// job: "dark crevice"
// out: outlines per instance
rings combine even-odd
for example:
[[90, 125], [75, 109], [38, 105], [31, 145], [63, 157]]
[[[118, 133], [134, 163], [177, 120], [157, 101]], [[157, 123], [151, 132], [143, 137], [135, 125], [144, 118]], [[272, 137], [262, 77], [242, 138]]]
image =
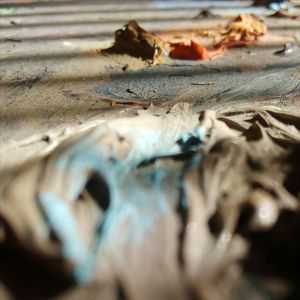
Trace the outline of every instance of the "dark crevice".
[[182, 178], [181, 180], [179, 190], [179, 202], [177, 208], [177, 212], [181, 221], [181, 229], [179, 233], [178, 259], [179, 263], [181, 267], [184, 267], [184, 248], [185, 236], [186, 228], [188, 221], [188, 207], [186, 194], [184, 185], [182, 182]]
[[243, 133], [245, 134], [243, 134], [248, 142], [255, 141], [257, 141], [263, 138], [262, 130], [261, 129], [259, 125], [255, 121], [248, 130]]
[[241, 211], [237, 224], [236, 228], [236, 232], [240, 234], [242, 233], [243, 234], [247, 233], [249, 230], [249, 225], [252, 218], [255, 212], [255, 209], [252, 204], [246, 203], [242, 206]]
[[180, 147], [182, 152], [185, 153], [193, 153], [197, 151], [198, 151], [202, 144], [202, 142], [200, 138], [191, 134], [191, 135], [185, 138], [182, 138], [177, 141], [177, 143]]
[[[0, 246], [0, 281], [13, 297], [13, 299], [27, 300], [54, 299], [64, 291], [72, 287], [74, 283], [67, 270], [62, 268], [63, 262], [58, 258], [51, 258], [41, 255], [37, 255], [26, 250], [12, 248], [9, 246]], [[26, 270], [26, 276], [24, 276], [24, 270]]]
[[211, 217], [208, 222], [208, 224], [210, 231], [214, 236], [218, 236], [221, 232], [223, 228], [224, 224], [224, 221], [219, 211], [217, 210]]
[[88, 192], [97, 203], [104, 213], [108, 208], [110, 203], [110, 197], [109, 188], [107, 184], [101, 176], [95, 173], [90, 177], [90, 178], [88, 182], [87, 181], [86, 189]]
[[295, 148], [288, 157], [286, 162], [290, 164], [290, 169], [288, 173], [284, 182], [284, 187], [292, 194], [297, 197], [299, 196], [300, 192], [300, 183], [299, 185], [300, 177], [300, 144], [295, 147]]
[[185, 264], [184, 255], [184, 249], [186, 229], [188, 223], [189, 217], [189, 205], [184, 183], [184, 178], [187, 172], [199, 164], [199, 156], [194, 156], [184, 166], [182, 170], [181, 174], [179, 178], [179, 185], [178, 183], [179, 191], [179, 199], [177, 207], [177, 212], [181, 221], [181, 229], [178, 236], [179, 240], [178, 253], [177, 257], [180, 265], [183, 268]]
[[280, 112], [272, 111], [271, 110], [267, 112], [271, 115], [271, 116], [275, 118], [279, 121], [283, 123], [288, 125], [292, 125], [296, 127], [299, 131], [300, 129], [300, 122], [298, 117], [292, 116], [288, 114], [285, 114]]
[[116, 300], [129, 300], [129, 298], [125, 290], [124, 286], [120, 280], [118, 281], [117, 282], [116, 289], [117, 291]]
[[265, 232], [251, 231], [242, 233], [250, 242], [249, 254], [243, 263], [244, 270], [248, 274], [258, 276], [264, 278], [268, 277], [275, 278], [286, 281], [291, 288], [291, 292], [290, 296], [283, 299], [296, 299], [295, 296], [300, 294], [300, 281], [299, 277], [300, 259], [299, 253], [300, 249], [300, 227], [299, 229], [300, 216], [299, 212], [294, 212], [287, 210], [283, 210], [280, 215], [277, 222], [272, 228]]

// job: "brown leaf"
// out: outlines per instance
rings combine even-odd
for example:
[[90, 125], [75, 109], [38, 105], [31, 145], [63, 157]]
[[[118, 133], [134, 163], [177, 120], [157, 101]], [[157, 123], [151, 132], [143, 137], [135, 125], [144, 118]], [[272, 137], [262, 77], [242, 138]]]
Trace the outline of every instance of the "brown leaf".
[[217, 45], [222, 45], [230, 48], [234, 47], [247, 46], [255, 42], [257, 38], [267, 33], [267, 28], [265, 24], [261, 20], [257, 19], [254, 15], [248, 14], [240, 14], [235, 20], [228, 24], [226, 30], [222, 33], [224, 37]]
[[300, 17], [299, 15], [290, 15], [285, 13], [281, 11], [277, 11], [273, 14], [269, 15], [269, 17], [282, 18], [297, 19], [299, 19]]
[[164, 53], [164, 44], [159, 38], [143, 29], [138, 24], [135, 20], [131, 20], [131, 21], [120, 29], [115, 32], [115, 41], [113, 46], [107, 49], [102, 50], [103, 53], [118, 54], [127, 54], [134, 57], [140, 58], [144, 60], [148, 60], [155, 64], [162, 62]]

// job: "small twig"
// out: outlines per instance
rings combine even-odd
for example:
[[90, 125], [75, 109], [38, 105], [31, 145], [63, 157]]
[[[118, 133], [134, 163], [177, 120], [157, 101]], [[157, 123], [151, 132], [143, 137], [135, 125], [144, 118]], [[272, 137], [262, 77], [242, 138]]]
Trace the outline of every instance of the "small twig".
[[215, 83], [211, 82], [204, 82], [202, 83], [193, 82], [189, 83], [192, 85], [196, 85], [200, 86], [205, 85], [211, 85]]

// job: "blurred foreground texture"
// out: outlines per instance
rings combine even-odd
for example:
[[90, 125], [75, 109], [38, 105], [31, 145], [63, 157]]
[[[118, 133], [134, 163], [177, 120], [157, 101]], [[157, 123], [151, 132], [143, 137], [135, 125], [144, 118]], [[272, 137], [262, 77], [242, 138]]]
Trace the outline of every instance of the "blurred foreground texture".
[[[67, 140], [52, 153], [15, 171], [11, 171], [2, 178], [0, 219], [2, 223], [1, 256], [1, 276], [7, 289], [25, 299], [52, 297], [72, 284], [93, 284], [90, 288], [83, 288], [60, 299], [295, 299], [299, 296], [300, 236], [299, 188], [300, 152], [300, 115], [275, 109], [259, 110], [231, 110], [224, 114], [209, 110], [196, 114], [190, 111], [188, 105], [179, 103], [168, 111], [149, 109], [132, 118], [125, 118], [101, 124]], [[29, 288], [34, 280], [35, 288]], [[26, 277], [21, 276], [26, 269]]]

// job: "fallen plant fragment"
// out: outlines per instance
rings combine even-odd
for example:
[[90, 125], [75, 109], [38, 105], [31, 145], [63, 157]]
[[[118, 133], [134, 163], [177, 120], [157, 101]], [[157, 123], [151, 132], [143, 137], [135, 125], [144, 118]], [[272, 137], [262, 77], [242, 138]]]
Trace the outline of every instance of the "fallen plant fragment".
[[[116, 31], [115, 36], [115, 44], [110, 48], [103, 50], [104, 53], [127, 54], [131, 56], [147, 60], [152, 64], [161, 64], [165, 63], [164, 58], [165, 54], [174, 59], [199, 60], [208, 60], [219, 56], [223, 54], [225, 49], [230, 48], [244, 46], [249, 46], [256, 42], [259, 38], [267, 33], [267, 28], [263, 21], [250, 14], [242, 14], [227, 25], [225, 29], [199, 30], [193, 30], [161, 32], [156, 35], [149, 33], [139, 26], [136, 21], [132, 20], [121, 29]], [[200, 36], [202, 41], [210, 42], [211, 46], [207, 47], [198, 41]]]
[[202, 10], [193, 18], [196, 19], [207, 18], [212, 17], [216, 17], [217, 15], [213, 13], [209, 10], [204, 9], [206, 10]]
[[212, 50], [207, 50], [206, 48], [199, 44], [191, 40], [190, 45], [187, 45], [183, 43], [171, 44], [172, 49], [169, 54], [170, 57], [174, 59], [180, 59], [199, 60], [206, 60], [222, 55], [224, 51], [224, 47], [221, 46]]
[[[227, 25], [226, 29], [219, 32], [215, 31], [210, 31], [198, 32], [199, 35], [221, 39], [220, 41], [215, 43], [214, 47], [211, 51], [206, 48], [193, 40], [191, 40], [189, 45], [185, 42], [173, 43], [170, 44], [172, 49], [169, 54], [170, 58], [197, 60], [207, 60], [219, 56], [224, 53], [225, 48], [228, 48], [244, 46], [248, 46], [252, 44], [261, 36], [267, 34], [267, 28], [263, 21], [259, 20], [251, 14], [241, 14], [234, 20]], [[184, 38], [184, 34], [182, 34], [182, 39]]]
[[283, 56], [288, 55], [294, 52], [294, 51], [296, 47], [293, 43], [286, 43], [283, 48], [284, 49], [279, 50], [274, 53], [276, 55]]
[[123, 105], [134, 106], [147, 107], [151, 105], [151, 103], [150, 101], [147, 103], [135, 100], [122, 101], [115, 99], [109, 99], [105, 98], [107, 99], [100, 99], [104, 102], [107, 102], [111, 107], [117, 105]]
[[128, 24], [125, 25], [120, 29], [115, 32], [115, 41], [113, 46], [107, 49], [102, 50], [103, 53], [118, 54], [125, 54], [148, 61], [152, 64], [158, 64], [163, 62], [164, 52], [165, 50], [163, 42], [157, 37], [154, 35], [141, 28], [135, 20], [131, 20]]
[[283, 18], [292, 19], [297, 20], [295, 19], [300, 19], [300, 15], [292, 15], [285, 13], [281, 11], [276, 11], [275, 13], [268, 16], [268, 17]]
[[226, 28], [221, 34], [225, 37], [216, 45], [222, 45], [228, 48], [243, 46], [248, 46], [252, 44], [261, 36], [265, 35], [267, 32], [267, 27], [264, 22], [258, 19], [254, 15], [248, 14], [241, 14], [234, 20], [228, 24]]

